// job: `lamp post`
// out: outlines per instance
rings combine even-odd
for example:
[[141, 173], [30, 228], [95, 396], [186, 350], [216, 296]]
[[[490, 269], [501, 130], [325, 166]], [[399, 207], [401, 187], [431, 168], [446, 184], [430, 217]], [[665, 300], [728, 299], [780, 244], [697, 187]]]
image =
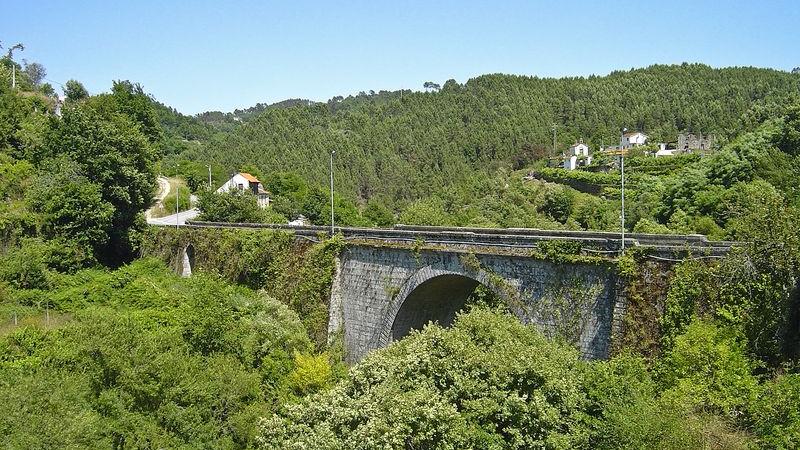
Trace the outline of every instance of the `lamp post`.
[[624, 152], [623, 145], [624, 135], [626, 131], [627, 133], [627, 128], [623, 128], [621, 133], [620, 146], [620, 154], [621, 184], [621, 253], [624, 254], [625, 250], [625, 184], [624, 161]]
[[17, 50], [21, 51], [25, 50], [24, 44], [18, 43], [17, 44], [8, 49], [7, 56], [11, 63], [12, 67], [12, 89], [16, 89], [16, 65], [13, 60], [13, 52]]
[[330, 155], [330, 190], [331, 212], [331, 238], [334, 234], [334, 181], [333, 162], [334, 156], [336, 152], [335, 149], [332, 149]]
[[180, 196], [179, 198], [180, 190], [180, 185], [176, 185], [176, 228], [179, 228], [180, 224], [179, 213], [179, 202]]

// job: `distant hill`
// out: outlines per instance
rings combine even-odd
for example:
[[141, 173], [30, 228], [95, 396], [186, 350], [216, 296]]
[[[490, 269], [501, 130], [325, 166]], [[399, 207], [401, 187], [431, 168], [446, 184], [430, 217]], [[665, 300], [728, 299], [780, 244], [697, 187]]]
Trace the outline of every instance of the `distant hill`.
[[525, 166], [548, 152], [552, 144], [552, 125], [556, 125], [559, 150], [581, 138], [593, 148], [618, 141], [620, 127], [644, 131], [654, 140], [674, 141], [678, 132], [685, 130], [716, 134], [720, 142], [753, 126], [763, 114], [800, 91], [800, 75], [776, 70], [746, 67], [716, 69], [702, 64], [681, 64], [617, 71], [605, 76], [546, 78], [497, 74], [479, 76], [462, 84], [449, 80], [436, 92], [370, 92], [320, 103], [297, 99], [226, 113], [212, 112], [199, 115], [196, 121], [214, 127], [216, 132], [190, 154], [193, 159], [213, 162], [232, 170], [251, 163], [265, 172], [294, 171], [311, 182], [323, 184], [328, 178], [329, 151], [336, 149], [336, 172], [341, 190], [362, 199], [377, 197], [400, 202], [424, 197], [434, 190], [460, 183], [479, 173], [487, 173], [501, 166]]
[[218, 111], [210, 111], [198, 114], [196, 117], [200, 122], [219, 127], [229, 125], [248, 120], [269, 109], [274, 109], [289, 108], [299, 106], [310, 106], [316, 103], [310, 100], [296, 98], [298, 99], [289, 99], [270, 104], [263, 103], [259, 103], [252, 107], [244, 109], [237, 109], [232, 112], [226, 113]]

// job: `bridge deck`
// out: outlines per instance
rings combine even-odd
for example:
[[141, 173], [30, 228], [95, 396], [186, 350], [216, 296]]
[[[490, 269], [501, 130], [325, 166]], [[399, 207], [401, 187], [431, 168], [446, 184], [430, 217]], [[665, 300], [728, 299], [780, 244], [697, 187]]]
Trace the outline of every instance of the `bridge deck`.
[[[391, 228], [334, 227], [335, 232], [341, 234], [347, 241], [356, 241], [368, 244], [404, 243], [408, 244], [422, 241], [426, 244], [453, 246], [466, 248], [475, 247], [509, 248], [518, 249], [534, 249], [542, 241], [580, 241], [583, 248], [609, 254], [619, 252], [621, 245], [621, 234], [613, 232], [524, 229], [520, 228], [498, 229], [455, 227], [438, 227], [397, 225]], [[711, 241], [701, 235], [670, 235], [631, 233], [625, 233], [625, 245], [629, 248], [637, 247], [649, 249], [652, 254], [664, 257], [691, 254], [703, 256], [718, 257], [725, 255], [735, 243], [727, 241]], [[236, 223], [189, 221], [185, 226], [195, 228], [259, 229], [267, 229], [289, 231], [297, 235], [313, 239], [322, 234], [330, 234], [330, 227], [318, 226], [294, 226], [282, 224]]]

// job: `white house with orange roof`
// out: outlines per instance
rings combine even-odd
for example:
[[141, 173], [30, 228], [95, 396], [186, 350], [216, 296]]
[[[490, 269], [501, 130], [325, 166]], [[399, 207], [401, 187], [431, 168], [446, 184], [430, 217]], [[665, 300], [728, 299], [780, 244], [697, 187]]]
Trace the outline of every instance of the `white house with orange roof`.
[[269, 192], [265, 190], [261, 182], [254, 176], [245, 172], [239, 172], [232, 176], [229, 180], [216, 190], [217, 193], [223, 193], [237, 190], [242, 191], [248, 190], [249, 191], [256, 195], [259, 206], [263, 208], [269, 207], [270, 201]]

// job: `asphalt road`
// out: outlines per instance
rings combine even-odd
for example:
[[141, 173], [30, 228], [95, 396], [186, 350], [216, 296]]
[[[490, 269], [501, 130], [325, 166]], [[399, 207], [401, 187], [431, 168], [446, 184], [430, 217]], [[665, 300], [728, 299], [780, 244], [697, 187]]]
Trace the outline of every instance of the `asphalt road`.
[[168, 216], [156, 218], [147, 218], [147, 223], [153, 225], [160, 225], [164, 226], [175, 225], [184, 225], [187, 220], [192, 220], [197, 217], [200, 213], [199, 209], [193, 208], [188, 210], [179, 212], [179, 214], [173, 214]]

